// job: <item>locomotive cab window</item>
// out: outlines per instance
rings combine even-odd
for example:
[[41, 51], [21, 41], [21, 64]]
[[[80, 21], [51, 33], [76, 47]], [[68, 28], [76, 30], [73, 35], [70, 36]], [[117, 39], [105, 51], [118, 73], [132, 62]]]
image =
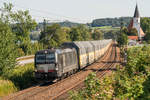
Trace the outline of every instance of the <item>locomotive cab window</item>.
[[48, 64], [56, 62], [55, 61], [55, 54], [53, 53], [51, 54], [37, 54], [36, 57], [36, 63], [39, 64]]
[[55, 54], [46, 54], [46, 62], [48, 63], [55, 62]]
[[41, 54], [37, 55], [36, 56], [36, 63], [41, 64], [45, 63], [45, 55]]

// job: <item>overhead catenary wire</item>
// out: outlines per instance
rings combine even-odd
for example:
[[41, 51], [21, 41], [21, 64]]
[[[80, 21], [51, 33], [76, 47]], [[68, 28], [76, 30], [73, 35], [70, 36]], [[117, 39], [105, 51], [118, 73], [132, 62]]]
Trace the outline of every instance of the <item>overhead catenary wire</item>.
[[[13, 3], [14, 7], [19, 8], [26, 9], [30, 11], [41, 13], [46, 14], [46, 18], [45, 16], [41, 16], [33, 14], [30, 15], [34, 15], [33, 16], [41, 19], [45, 19], [53, 21], [53, 20], [50, 19], [58, 20], [55, 22], [59, 21], [72, 20], [70, 21], [75, 20], [80, 22], [84, 22], [88, 20], [85, 20], [81, 19], [83, 20], [76, 18], [74, 18], [69, 16], [65, 16], [61, 14], [57, 14], [53, 12], [46, 11], [32, 8], [21, 6], [23, 5], [19, 6], [21, 5], [19, 4], [14, 3], [14, 5]], [[56, 19], [55, 17], [55, 19], [51, 16], [59, 17]], [[7, 2], [9, 1], [6, 0], [2, 0]]]

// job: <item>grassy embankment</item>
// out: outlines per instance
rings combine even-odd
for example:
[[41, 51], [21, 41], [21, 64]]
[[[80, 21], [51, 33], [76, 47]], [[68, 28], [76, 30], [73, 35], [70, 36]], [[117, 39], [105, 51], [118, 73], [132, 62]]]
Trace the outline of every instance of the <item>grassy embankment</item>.
[[144, 46], [142, 47], [135, 47], [128, 49], [127, 53], [128, 57], [127, 58], [127, 62], [125, 66], [124, 67], [120, 67], [118, 66], [116, 71], [112, 73], [112, 75], [104, 77], [104, 78], [100, 80], [96, 77], [96, 73], [93, 73], [88, 76], [85, 80], [85, 87], [82, 89], [78, 91], [74, 91], [70, 92], [70, 99], [73, 100], [116, 100], [150, 100], [150, 47], [148, 46]]
[[4, 75], [0, 77], [0, 97], [5, 96], [11, 93], [24, 89], [30, 86], [34, 83], [35, 83], [35, 79], [33, 75], [34, 68], [34, 64], [27, 64], [23, 66], [17, 66], [13, 69], [9, 71]]
[[121, 28], [119, 27], [106, 26], [103, 26], [101, 27], [91, 27], [94, 29], [107, 30], [105, 31], [109, 30], [107, 31], [112, 30], [119, 30]]
[[0, 97], [4, 96], [11, 93], [18, 91], [17, 90], [16, 85], [15, 87], [14, 83], [11, 82], [13, 81], [2, 79], [4, 78], [0, 78]]

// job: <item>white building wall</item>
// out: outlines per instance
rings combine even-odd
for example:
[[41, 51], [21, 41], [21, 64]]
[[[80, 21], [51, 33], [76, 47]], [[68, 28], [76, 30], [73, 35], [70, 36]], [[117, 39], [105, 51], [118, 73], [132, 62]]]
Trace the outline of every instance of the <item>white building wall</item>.
[[140, 18], [133, 18], [133, 28], [136, 28], [138, 32], [138, 36], [140, 40], [141, 39], [140, 28]]

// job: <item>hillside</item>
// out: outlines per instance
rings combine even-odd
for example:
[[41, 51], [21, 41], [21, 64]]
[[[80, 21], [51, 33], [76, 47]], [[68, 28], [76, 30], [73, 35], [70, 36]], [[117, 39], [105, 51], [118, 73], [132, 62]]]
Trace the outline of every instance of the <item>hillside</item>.
[[94, 27], [108, 26], [116, 27], [120, 27], [120, 22], [122, 21], [126, 27], [128, 25], [132, 17], [120, 17], [118, 18], [108, 18], [96, 19], [92, 21], [91, 26]]
[[[72, 22], [68, 21], [64, 21], [62, 22], [57, 22], [47, 23], [47, 25], [51, 25], [55, 23], [56, 23], [63, 27], [71, 27], [79, 25], [79, 23]], [[41, 30], [43, 27], [43, 22], [42, 22], [38, 24], [38, 26]]]

